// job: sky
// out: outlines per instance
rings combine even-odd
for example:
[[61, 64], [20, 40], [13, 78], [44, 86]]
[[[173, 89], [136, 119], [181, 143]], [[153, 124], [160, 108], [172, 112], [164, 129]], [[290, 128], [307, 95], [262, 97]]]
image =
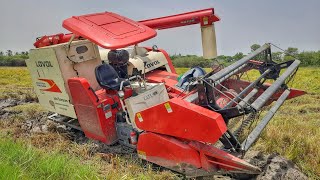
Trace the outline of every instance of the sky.
[[[146, 0], [43, 0], [0, 0], [0, 51], [5, 51], [9, 49], [15, 51], [26, 51], [33, 48], [33, 44], [36, 38], [43, 35], [50, 35], [62, 32], [67, 33], [62, 26], [62, 21], [74, 15], [81, 15], [100, 12], [110, 11], [130, 18], [134, 20], [142, 20], [213, 7], [216, 13], [222, 20], [215, 23], [217, 40], [218, 55], [233, 55], [238, 52], [246, 53], [250, 52], [250, 46], [255, 43], [262, 44], [270, 42], [283, 48], [292, 47], [297, 47], [300, 51], [309, 50], [320, 50], [320, 0], [270, 0], [266, 1], [258, 0], [165, 0], [158, 1]], [[158, 31], [158, 36], [142, 44], [144, 45], [151, 46], [155, 44], [160, 48], [167, 50], [170, 54], [191, 54], [202, 55], [200, 25], [194, 25]]]

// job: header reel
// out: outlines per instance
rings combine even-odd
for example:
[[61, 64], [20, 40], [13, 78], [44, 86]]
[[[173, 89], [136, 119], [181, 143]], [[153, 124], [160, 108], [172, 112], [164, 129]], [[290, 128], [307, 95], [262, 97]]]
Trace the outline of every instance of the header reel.
[[[271, 50], [271, 44], [264, 44], [263, 46], [241, 59], [227, 67], [220, 70], [211, 72], [202, 77], [197, 80], [195, 93], [186, 96], [183, 98], [189, 102], [197, 103], [201, 106], [219, 113], [222, 115], [227, 125], [230, 125], [229, 121], [235, 117], [234, 121], [239, 121], [239, 116], [247, 116], [247, 118], [240, 123], [230, 123], [233, 124], [238, 124], [238, 128], [232, 127], [233, 131], [230, 128], [220, 140], [223, 144], [224, 148], [236, 153], [242, 153], [248, 150], [257, 139], [262, 131], [286, 99], [292, 98], [303, 94], [305, 92], [293, 89], [290, 89], [287, 85], [297, 71], [300, 61], [295, 60], [279, 63], [272, 61]], [[273, 101], [277, 101], [274, 105], [262, 119], [253, 131], [240, 144], [239, 138], [241, 134], [256, 118], [264, 106], [271, 104]], [[242, 80], [243, 74], [253, 69], [259, 71], [260, 75], [254, 80], [250, 82]], [[251, 60], [257, 57], [264, 57], [262, 61]], [[268, 80], [274, 80], [272, 84], [264, 83]], [[279, 72], [286, 69], [282, 74]]]

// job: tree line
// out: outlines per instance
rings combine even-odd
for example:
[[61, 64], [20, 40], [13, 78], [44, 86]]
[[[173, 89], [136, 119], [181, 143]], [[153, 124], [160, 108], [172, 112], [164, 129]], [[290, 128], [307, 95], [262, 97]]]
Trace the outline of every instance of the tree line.
[[[203, 57], [194, 55], [187, 55], [175, 54], [170, 56], [172, 60], [175, 67], [192, 67], [196, 66], [207, 67], [211, 67], [213, 61], [217, 61], [217, 62], [226, 66], [244, 57], [246, 55], [240, 51], [232, 56], [220, 55], [213, 60], [204, 59]], [[284, 62], [289, 60], [298, 59], [301, 61], [301, 66], [320, 66], [320, 51], [299, 51], [298, 48], [290, 47], [283, 52], [278, 51], [272, 52], [272, 60], [276, 62]], [[25, 60], [29, 58], [29, 54], [28, 51], [16, 52], [9, 50], [6, 51], [0, 51], [0, 66], [26, 66]], [[255, 44], [251, 45], [251, 51], [255, 51], [257, 49], [261, 47], [259, 44]], [[261, 60], [265, 57], [261, 56], [258, 56], [254, 58], [257, 60]]]
[[[304, 51], [300, 52], [297, 48], [292, 47], [288, 47], [284, 52], [276, 51], [271, 53], [272, 60], [276, 62], [284, 62], [289, 60], [298, 59], [301, 61], [301, 65], [304, 66], [320, 66], [320, 50], [318, 51]], [[172, 60], [175, 67], [192, 67], [196, 66], [205, 67], [211, 67], [213, 60], [211, 60], [205, 59], [199, 56], [193, 55], [186, 55], [176, 54], [170, 56]], [[221, 64], [226, 65], [228, 65], [244, 57], [245, 53], [239, 52], [232, 56], [220, 55], [216, 58], [214, 60]], [[254, 44], [249, 48], [251, 48], [251, 52], [261, 47], [259, 44]], [[263, 60], [263, 55], [262, 55], [255, 57], [255, 60]]]
[[0, 51], [0, 66], [26, 66], [25, 60], [29, 58], [29, 54], [28, 51], [16, 52], [11, 51], [13, 50], [8, 50], [6, 51]]

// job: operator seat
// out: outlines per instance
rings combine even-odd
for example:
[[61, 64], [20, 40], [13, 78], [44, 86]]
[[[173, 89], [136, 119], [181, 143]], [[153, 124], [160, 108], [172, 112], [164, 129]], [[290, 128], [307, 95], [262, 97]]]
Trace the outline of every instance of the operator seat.
[[95, 70], [96, 79], [98, 83], [103, 89], [110, 90], [120, 90], [120, 86], [122, 81], [126, 81], [123, 84], [123, 86], [127, 86], [130, 83], [123, 78], [120, 78], [116, 71], [115, 70], [111, 65], [105, 63], [96, 67]]

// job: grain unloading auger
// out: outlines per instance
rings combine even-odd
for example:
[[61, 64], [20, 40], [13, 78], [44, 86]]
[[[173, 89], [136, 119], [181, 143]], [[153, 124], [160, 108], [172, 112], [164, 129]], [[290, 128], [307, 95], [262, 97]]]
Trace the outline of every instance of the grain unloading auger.
[[[101, 141], [111, 147], [120, 146], [125, 150], [131, 152], [136, 152], [140, 158], [159, 165], [190, 176], [201, 176], [220, 172], [259, 173], [260, 169], [238, 158], [251, 147], [267, 124], [285, 100], [305, 94], [301, 91], [289, 88], [287, 84], [296, 72], [300, 62], [296, 60], [282, 63], [276, 63], [272, 60], [270, 44], [266, 44], [248, 55], [225, 68], [216, 68], [211, 72], [207, 73], [200, 67], [193, 68], [184, 74], [179, 80], [168, 54], [155, 46], [151, 48], [138, 46], [139, 43], [156, 36], [156, 29], [164, 29], [196, 24], [201, 24], [203, 52], [205, 58], [216, 58], [216, 50], [214, 22], [221, 20], [214, 14], [213, 8], [137, 22], [122, 16], [108, 12], [73, 17], [65, 20], [62, 25], [73, 33], [67, 34], [59, 34], [51, 36], [44, 36], [36, 40], [35, 49], [30, 50], [30, 58], [27, 62], [39, 100], [40, 104], [50, 111], [55, 112], [50, 119], [82, 131], [89, 138]], [[240, 137], [264, 106], [271, 104], [274, 100], [275, 102], [271, 108], [252, 131], [240, 142]], [[242, 75], [253, 68], [260, 72], [259, 78], [250, 82], [242, 80]], [[264, 83], [271, 78], [275, 82], [271, 84]], [[245, 120], [239, 120], [238, 116], [247, 116]], [[230, 124], [239, 122], [237, 126], [230, 128]], [[258, 57], [265, 60], [256, 61], [252, 59]], [[104, 48], [98, 50], [98, 45]]]

